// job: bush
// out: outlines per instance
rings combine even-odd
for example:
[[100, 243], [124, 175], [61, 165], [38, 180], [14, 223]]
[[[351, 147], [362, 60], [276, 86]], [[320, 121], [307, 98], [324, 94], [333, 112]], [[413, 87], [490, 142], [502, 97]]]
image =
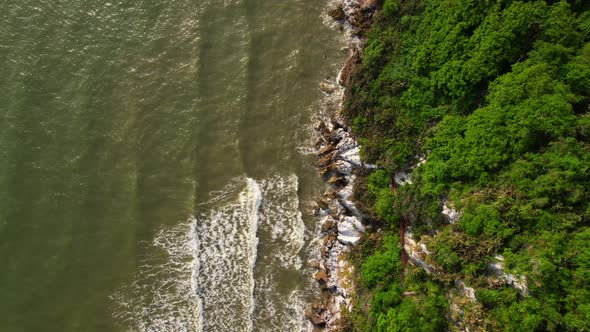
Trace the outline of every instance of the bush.
[[380, 284], [386, 284], [392, 280], [400, 277], [401, 273], [400, 248], [396, 237], [389, 236], [384, 239], [382, 248], [374, 254], [368, 257], [362, 265], [361, 268], [361, 278], [365, 287], [372, 288]]

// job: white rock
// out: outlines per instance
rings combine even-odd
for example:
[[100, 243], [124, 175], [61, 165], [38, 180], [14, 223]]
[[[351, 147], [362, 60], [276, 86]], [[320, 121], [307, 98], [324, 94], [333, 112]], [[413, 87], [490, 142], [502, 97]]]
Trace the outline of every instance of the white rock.
[[338, 195], [340, 199], [340, 203], [354, 216], [361, 220], [362, 216], [360, 212], [354, 203], [351, 198], [352, 195], [355, 176], [350, 176], [347, 186], [343, 187], [338, 191]]
[[344, 160], [339, 160], [334, 163], [336, 166], [339, 172], [345, 175], [349, 175], [353, 172], [356, 167], [355, 165], [348, 162]]
[[365, 232], [364, 226], [362, 224], [356, 217], [347, 216], [342, 218], [338, 223], [338, 241], [343, 244], [347, 244], [354, 245], [360, 240], [361, 234]]
[[402, 186], [408, 184], [412, 184], [412, 182], [410, 178], [410, 174], [409, 174], [405, 172], [401, 171], [394, 174], [394, 181], [395, 181], [397, 185]]
[[354, 164], [359, 165], [361, 165], [360, 153], [360, 149], [359, 146], [354, 146], [349, 149], [345, 150], [344, 151], [340, 156], [342, 159]]
[[529, 292], [527, 284], [526, 277], [522, 275], [507, 274], [504, 270], [504, 257], [500, 255], [495, 255], [494, 257], [496, 261], [489, 264], [488, 266], [492, 272], [493, 272], [499, 277], [504, 280], [506, 284], [515, 288], [519, 290], [520, 294], [525, 297], [529, 297]]
[[474, 288], [468, 287], [465, 284], [462, 280], [456, 280], [455, 285], [459, 291], [461, 296], [465, 297], [469, 299], [473, 302], [474, 302], [478, 301], [476, 299], [475, 292]]
[[410, 232], [406, 232], [406, 235], [404, 239], [405, 244], [404, 247], [408, 256], [412, 263], [420, 267], [428, 273], [432, 274], [436, 272], [436, 268], [425, 261], [425, 257], [430, 253], [426, 247], [423, 243], [419, 244], [413, 239]]
[[444, 201], [442, 213], [447, 219], [450, 224], [454, 224], [460, 218], [461, 214], [456, 210], [448, 206], [448, 201]]

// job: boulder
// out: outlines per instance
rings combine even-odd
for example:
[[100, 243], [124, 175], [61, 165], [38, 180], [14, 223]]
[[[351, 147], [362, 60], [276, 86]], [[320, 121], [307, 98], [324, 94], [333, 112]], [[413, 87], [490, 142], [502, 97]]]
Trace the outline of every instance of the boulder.
[[408, 184], [412, 184], [411, 177], [411, 175], [405, 172], [401, 171], [395, 173], [394, 178], [395, 183], [399, 186], [402, 186]]

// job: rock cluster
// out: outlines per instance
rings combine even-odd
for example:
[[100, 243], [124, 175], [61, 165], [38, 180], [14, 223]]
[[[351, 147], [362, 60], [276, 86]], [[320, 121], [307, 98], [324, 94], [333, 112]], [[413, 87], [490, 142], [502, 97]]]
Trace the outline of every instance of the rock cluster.
[[323, 298], [317, 301], [307, 310], [306, 314], [315, 326], [332, 330], [337, 326], [341, 310], [343, 306], [351, 310], [351, 299], [352, 283], [348, 277], [353, 271], [345, 259], [345, 254], [349, 250], [349, 246], [357, 243], [365, 229], [362, 223], [362, 216], [351, 198], [355, 176], [354, 170], [364, 165], [360, 162], [359, 147], [355, 140], [350, 135], [349, 130], [335, 114], [330, 117], [321, 121], [315, 126], [320, 135], [315, 147], [319, 158], [318, 163], [320, 172], [326, 181], [326, 190], [322, 199], [318, 199], [316, 213], [322, 217], [322, 243], [320, 249], [320, 261], [312, 263], [318, 270], [314, 276], [324, 293]]
[[[351, 297], [353, 288], [351, 277], [353, 268], [345, 259], [350, 246], [357, 243], [365, 229], [362, 223], [362, 216], [352, 200], [352, 194], [355, 177], [354, 172], [359, 167], [373, 167], [369, 165], [363, 165], [360, 158], [360, 147], [351, 135], [350, 130], [339, 114], [330, 114], [319, 120], [315, 127], [319, 137], [315, 145], [315, 150], [318, 157], [319, 172], [326, 182], [326, 190], [322, 198], [318, 200], [316, 213], [322, 217], [322, 237], [319, 261], [310, 263], [317, 271], [314, 276], [323, 292], [322, 298], [313, 303], [306, 311], [306, 315], [317, 328], [329, 331], [337, 330], [342, 308], [352, 309]], [[358, 36], [364, 28], [368, 27], [374, 8], [374, 1], [360, 0], [343, 0], [335, 5], [328, 13], [332, 18], [340, 23], [342, 28], [349, 30], [351, 38], [350, 44], [351, 56], [339, 74], [336, 83], [326, 81], [319, 83], [319, 88], [327, 95], [338, 93], [343, 99], [346, 94], [343, 90], [349, 85], [352, 73], [361, 60], [361, 52]], [[339, 109], [344, 105], [341, 98]]]

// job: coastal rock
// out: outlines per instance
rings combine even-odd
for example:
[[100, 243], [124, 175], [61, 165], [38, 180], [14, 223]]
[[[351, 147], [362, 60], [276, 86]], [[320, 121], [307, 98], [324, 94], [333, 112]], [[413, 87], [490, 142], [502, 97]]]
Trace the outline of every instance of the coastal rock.
[[320, 302], [316, 302], [311, 305], [311, 307], [306, 310], [305, 315], [315, 326], [320, 327], [325, 327], [327, 319], [327, 312], [326, 305]]
[[344, 11], [342, 3], [338, 3], [335, 7], [329, 10], [328, 15], [334, 19], [336, 21], [341, 21], [345, 19], [346, 17], [346, 15]]
[[324, 93], [331, 94], [335, 92], [337, 88], [336, 87], [333, 83], [327, 82], [321, 82], [319, 85], [320, 90], [324, 92]]
[[360, 5], [361, 9], [367, 9], [374, 8], [376, 5], [377, 0], [360, 0]]
[[361, 233], [366, 232], [362, 224], [358, 218], [349, 216], [342, 218], [338, 223], [338, 241], [343, 244], [352, 245], [356, 244], [361, 238]]
[[325, 210], [329, 208], [329, 206], [327, 202], [323, 200], [316, 200], [316, 203], [321, 210]]
[[331, 231], [335, 229], [336, 224], [334, 219], [330, 216], [327, 216], [324, 220], [322, 224], [322, 232], [325, 233], [331, 232]]
[[321, 156], [322, 156], [328, 153], [333, 151], [333, 147], [329, 145], [327, 145], [323, 147], [318, 151], [318, 155]]
[[[323, 299], [316, 302], [306, 311], [306, 315], [316, 327], [324, 328], [328, 331], [338, 331], [342, 329], [340, 325], [341, 309], [352, 311], [354, 286], [351, 276], [354, 268], [346, 261], [346, 253], [350, 250], [350, 246], [358, 243], [365, 229], [361, 221], [362, 216], [352, 201], [352, 190], [355, 178], [354, 173], [357, 168], [365, 167], [360, 160], [360, 146], [351, 135], [350, 130], [342, 116], [336, 112], [325, 116], [315, 127], [320, 136], [315, 145], [320, 174], [327, 180], [324, 197], [329, 209], [323, 209], [325, 204], [317, 203], [322, 209], [318, 215], [325, 215], [321, 222], [321, 231], [323, 235], [319, 246], [320, 254], [319, 270], [314, 276], [322, 288]], [[336, 83], [327, 80], [320, 83], [320, 89], [326, 94], [337, 94], [343, 98], [349, 97], [348, 89], [351, 85], [352, 75], [357, 65], [361, 63], [361, 36], [365, 33], [362, 29], [367, 27], [374, 11], [375, 0], [341, 0], [330, 10], [329, 15], [339, 22], [341, 29], [350, 31], [349, 49], [352, 55], [339, 73]], [[342, 94], [337, 84], [344, 85], [345, 89]], [[344, 99], [340, 99], [339, 108], [343, 107]]]
[[314, 124], [314, 130], [315, 130], [319, 132], [321, 132], [326, 126], [324, 122], [324, 121], [319, 120], [316, 124], [315, 126]]
[[355, 47], [353, 50], [353, 54], [346, 63], [340, 72], [337, 79], [338, 83], [344, 86], [349, 86], [352, 78], [352, 73], [357, 66], [361, 63], [361, 51]]
[[337, 171], [338, 170], [338, 166], [336, 164], [332, 163], [326, 166], [321, 169], [320, 174], [321, 176], [326, 177], [332, 173]]
[[348, 136], [347, 132], [344, 129], [340, 128], [336, 129], [338, 130], [333, 131], [329, 137], [329, 141], [333, 144], [337, 145], [339, 142]]
[[330, 187], [324, 194], [325, 197], [331, 200], [335, 199], [337, 197], [337, 193], [332, 189]]
[[320, 262], [316, 261], [310, 261], [306, 264], [311, 268], [314, 268], [319, 269], [320, 267]]
[[332, 163], [333, 154], [331, 153], [330, 153], [321, 158], [318, 162], [318, 163], [321, 167], [325, 167]]
[[336, 239], [336, 235], [332, 233], [323, 238], [323, 246], [329, 249], [332, 247], [333, 243]]
[[342, 176], [338, 175], [333, 175], [327, 182], [328, 185], [339, 186], [344, 184], [345, 180]]
[[314, 275], [314, 279], [320, 283], [322, 283], [327, 284], [328, 280], [328, 276], [325, 269], [321, 269]]

